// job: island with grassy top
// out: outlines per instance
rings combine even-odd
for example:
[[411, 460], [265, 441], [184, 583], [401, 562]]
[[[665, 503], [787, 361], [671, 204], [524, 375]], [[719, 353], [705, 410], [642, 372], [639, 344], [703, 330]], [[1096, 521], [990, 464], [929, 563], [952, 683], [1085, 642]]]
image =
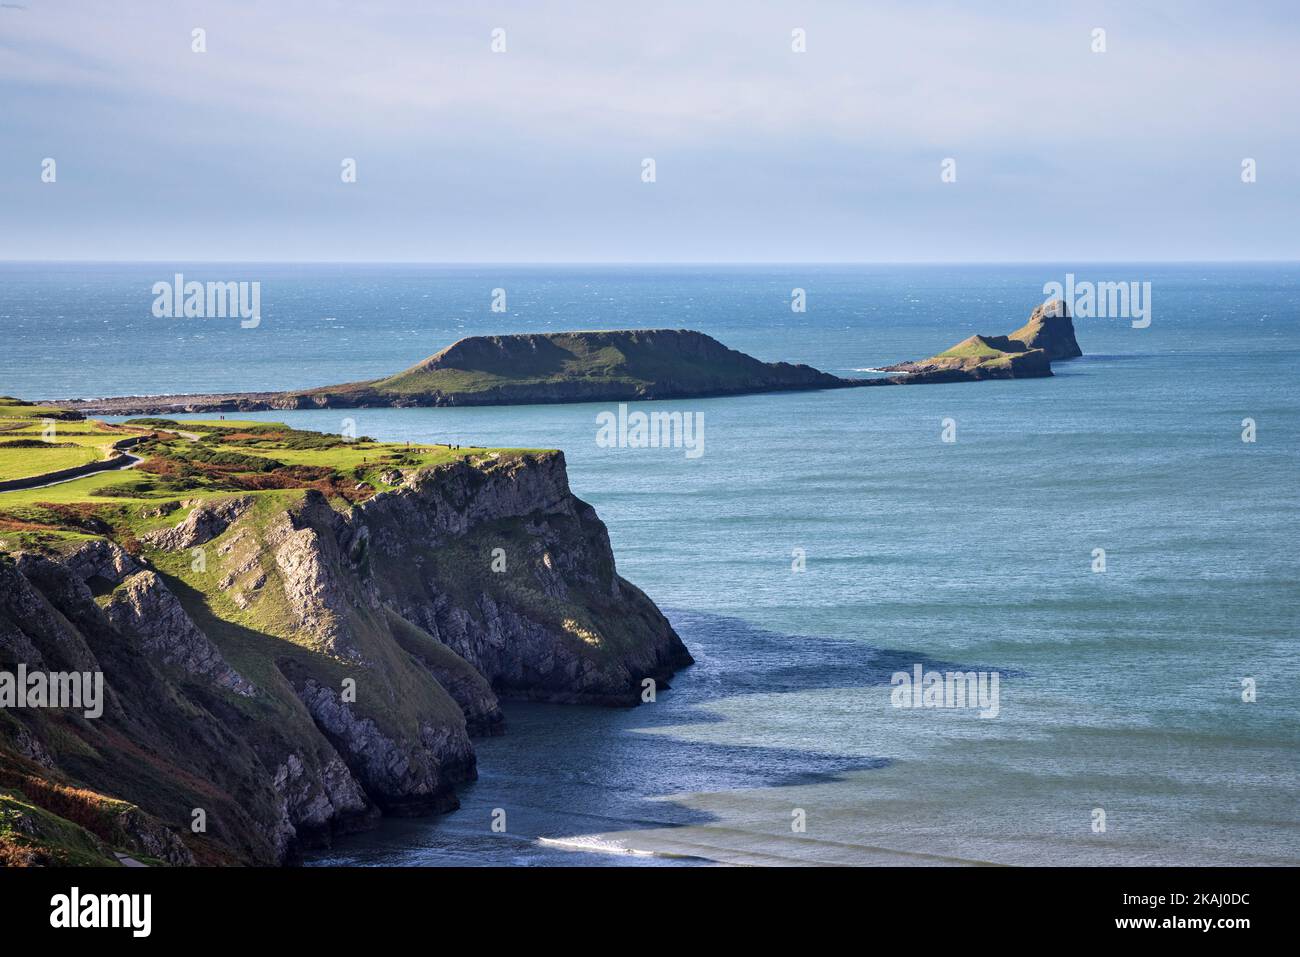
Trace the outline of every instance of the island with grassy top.
[[861, 380], [843, 379], [804, 365], [762, 361], [728, 347], [704, 333], [687, 330], [656, 329], [479, 336], [465, 338], [405, 370], [388, 377], [300, 391], [135, 397], [67, 401], [56, 404], [88, 414], [146, 415], [327, 408], [495, 405], [670, 399], [848, 387], [862, 384]]
[[[618, 574], [605, 527], [593, 509], [570, 492], [563, 453], [551, 450], [466, 448], [345, 439], [266, 422], [145, 419], [110, 426], [69, 413], [51, 421], [46, 408], [4, 399], [0, 417], [0, 474], [24, 478], [74, 467], [124, 437], [135, 438], [130, 466], [0, 493], [0, 674], [103, 675], [102, 715], [61, 707], [0, 707], [0, 864], [273, 864], [385, 815], [425, 814], [456, 807], [456, 786], [476, 776], [473, 737], [503, 731], [500, 698], [634, 706], [648, 681], [661, 686], [692, 658], [653, 601]], [[56, 455], [33, 459], [27, 436], [38, 427]]]
[[950, 348], [927, 359], [888, 366], [881, 371], [904, 373], [902, 377], [887, 381], [915, 384], [1001, 378], [1023, 378], [1052, 376], [1051, 361], [1081, 357], [1082, 353], [1075, 337], [1072, 320], [1063, 300], [1051, 300], [1037, 306], [1024, 326], [1006, 336], [973, 335]]
[[700, 331], [663, 329], [478, 336], [465, 338], [403, 371], [383, 378], [295, 391], [136, 396], [50, 401], [43, 405], [90, 415], [138, 416], [327, 408], [426, 407], [633, 401], [741, 395], [757, 393], [1050, 376], [1050, 361], [1081, 356], [1066, 306], [1058, 300], [1037, 307], [1024, 327], [1007, 336], [973, 336], [928, 359], [896, 364], [880, 370], [899, 374], [880, 378], [842, 378], [799, 363], [765, 362], [730, 348]]

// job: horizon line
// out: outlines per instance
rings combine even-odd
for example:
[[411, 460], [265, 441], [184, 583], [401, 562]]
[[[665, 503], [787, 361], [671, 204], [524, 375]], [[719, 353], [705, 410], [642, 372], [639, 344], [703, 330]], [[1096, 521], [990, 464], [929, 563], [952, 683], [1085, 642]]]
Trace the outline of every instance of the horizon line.
[[409, 260], [357, 259], [351, 260], [309, 259], [146, 259], [0, 259], [0, 265], [288, 265], [355, 266], [377, 265], [398, 266], [500, 266], [523, 267], [604, 266], [614, 267], [767, 266], [1001, 266], [1063, 265], [1072, 262], [1085, 265], [1300, 265], [1300, 258], [1254, 259], [1138, 259], [914, 260], [547, 260]]

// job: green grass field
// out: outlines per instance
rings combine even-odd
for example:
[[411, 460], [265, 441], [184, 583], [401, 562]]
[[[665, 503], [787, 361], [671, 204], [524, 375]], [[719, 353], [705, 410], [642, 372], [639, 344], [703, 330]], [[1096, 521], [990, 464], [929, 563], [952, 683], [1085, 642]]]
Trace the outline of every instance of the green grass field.
[[37, 448], [6, 448], [0, 439], [0, 480], [30, 477], [86, 464], [105, 458], [97, 448], [84, 446]]
[[[429, 468], [459, 459], [472, 459], [507, 452], [524, 452], [530, 450], [475, 447], [450, 448], [446, 445], [383, 443], [367, 437], [348, 439], [341, 436], [295, 430], [276, 422], [201, 420], [179, 422], [167, 431], [184, 430], [201, 436], [197, 445], [184, 438], [170, 439], [158, 447], [179, 458], [202, 456], [219, 462], [227, 456], [233, 464], [241, 457], [253, 457], [279, 465], [332, 470], [381, 487], [386, 486], [380, 475], [395, 469], [404, 470]], [[131, 420], [137, 424], [158, 420]]]
[[[0, 514], [39, 502], [59, 504], [71, 504], [80, 502], [101, 503], [121, 503], [122, 496], [103, 494], [107, 490], [129, 486], [140, 481], [141, 475], [134, 470], [100, 472], [81, 478], [42, 488], [0, 492]], [[147, 493], [131, 497], [147, 498]], [[201, 496], [202, 492], [195, 492], [196, 496]]]
[[988, 343], [984, 337], [975, 335], [949, 349], [934, 356], [935, 359], [946, 358], [996, 358], [1005, 355], [1005, 351], [997, 348]]
[[130, 431], [91, 420], [69, 420], [61, 417], [59, 410], [23, 403], [7, 398], [0, 398], [0, 481], [44, 474], [82, 465], [109, 457], [112, 443], [130, 435]]
[[[0, 405], [0, 424], [30, 425], [36, 432], [0, 430], [0, 479], [41, 474], [105, 457], [112, 442], [133, 434], [147, 437], [131, 451], [143, 461], [135, 468], [100, 472], [47, 487], [0, 493], [0, 531], [7, 527], [10, 534], [86, 534], [85, 514], [104, 516], [114, 525], [135, 532], [143, 529], [141, 515], [153, 516], [145, 524], [163, 525], [177, 522], [179, 513], [163, 519], [157, 507], [165, 501], [194, 501], [237, 493], [273, 498], [294, 490], [314, 488], [333, 498], [355, 503], [400, 484], [411, 473], [463, 459], [474, 463], [541, 450], [407, 445], [296, 430], [276, 422], [250, 421], [139, 419], [114, 427], [92, 420], [57, 422], [55, 436], [85, 440], [69, 447], [5, 447], [4, 441], [39, 442], [42, 415], [32, 407]], [[69, 518], [68, 508], [77, 508], [77, 519]]]

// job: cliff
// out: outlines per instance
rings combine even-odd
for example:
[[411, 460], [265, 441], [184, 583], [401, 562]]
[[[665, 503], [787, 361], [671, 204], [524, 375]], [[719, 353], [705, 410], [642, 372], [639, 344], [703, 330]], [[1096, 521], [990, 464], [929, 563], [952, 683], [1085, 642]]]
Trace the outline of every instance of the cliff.
[[666, 399], [861, 386], [861, 380], [845, 380], [804, 365], [764, 362], [730, 348], [701, 332], [659, 329], [478, 336], [463, 339], [409, 368], [386, 378], [291, 392], [109, 398], [58, 403], [88, 414], [161, 415], [178, 412], [229, 412], [291, 409], [525, 404]]
[[1083, 356], [1082, 351], [1078, 344], [1067, 304], [1062, 300], [1050, 300], [1036, 307], [1025, 325], [1011, 334], [1008, 338], [1022, 342], [1027, 349], [1043, 349], [1050, 360], [1066, 360]]
[[[319, 475], [277, 463], [268, 472], [254, 461], [316, 440], [278, 425], [248, 434], [214, 426], [204, 453], [172, 433], [156, 433], [140, 447], [152, 457], [117, 488], [79, 497], [75, 482], [57, 488], [65, 502], [0, 503], [0, 671], [103, 672], [105, 692], [102, 717], [56, 708], [0, 709], [0, 813], [0, 854], [18, 862], [111, 863], [120, 852], [154, 863], [277, 863], [333, 834], [369, 825], [378, 814], [422, 814], [456, 807], [456, 786], [477, 774], [472, 735], [501, 732], [499, 696], [618, 705], [635, 705], [645, 678], [663, 682], [692, 659], [666, 619], [644, 594], [618, 575], [604, 523], [570, 491], [561, 452], [476, 451], [462, 456], [363, 443], [384, 477], [367, 472], [351, 502]], [[325, 447], [320, 454], [343, 460], [353, 450]], [[206, 462], [185, 476], [177, 462]], [[191, 830], [198, 809], [206, 830]]]
[[1066, 306], [1061, 300], [1051, 300], [1035, 308], [1025, 326], [1006, 336], [973, 335], [944, 351], [926, 359], [901, 363], [886, 367], [882, 370], [906, 374], [892, 381], [905, 384], [965, 381], [995, 378], [1023, 378], [1052, 376], [1051, 361], [1082, 356]]

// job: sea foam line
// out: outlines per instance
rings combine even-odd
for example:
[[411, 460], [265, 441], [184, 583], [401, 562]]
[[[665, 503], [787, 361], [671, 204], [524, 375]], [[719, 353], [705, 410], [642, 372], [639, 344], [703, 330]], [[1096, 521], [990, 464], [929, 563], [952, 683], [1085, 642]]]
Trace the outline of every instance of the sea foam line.
[[645, 857], [670, 856], [671, 855], [660, 855], [650, 850], [630, 848], [623, 844], [594, 835], [576, 835], [571, 837], [557, 838], [538, 837], [537, 842], [543, 845], [568, 850]]

